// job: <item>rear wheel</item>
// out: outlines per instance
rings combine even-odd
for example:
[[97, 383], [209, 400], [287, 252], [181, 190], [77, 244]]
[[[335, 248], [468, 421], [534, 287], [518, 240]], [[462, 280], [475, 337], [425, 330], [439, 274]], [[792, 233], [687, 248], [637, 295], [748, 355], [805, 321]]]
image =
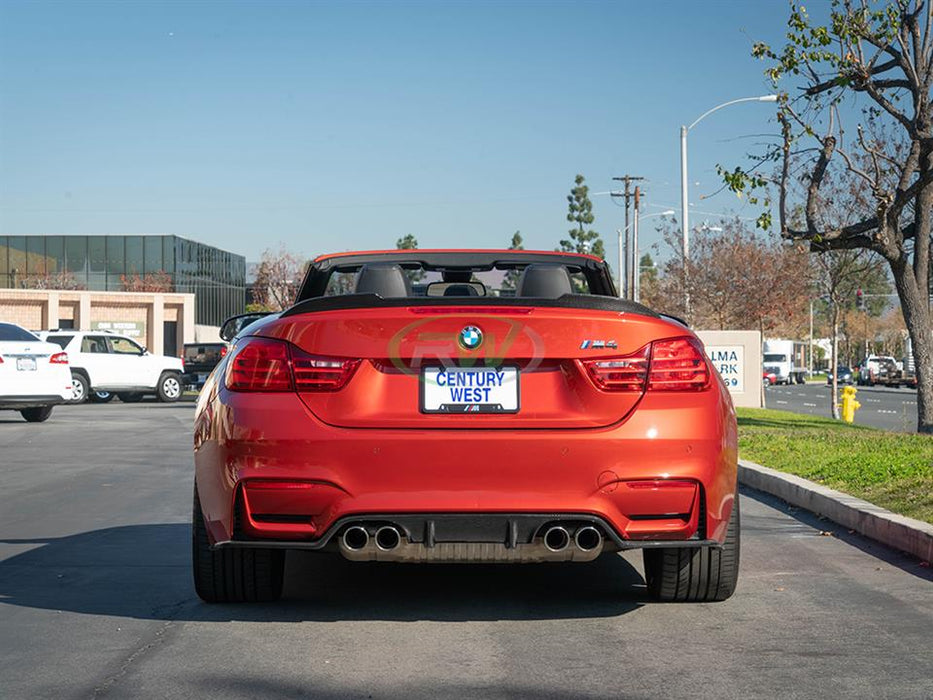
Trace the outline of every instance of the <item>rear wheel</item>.
[[88, 379], [82, 374], [76, 373], [72, 373], [72, 381], [73, 389], [72, 396], [68, 403], [77, 404], [83, 403], [88, 397], [90, 389]]
[[261, 602], [275, 601], [281, 596], [284, 573], [284, 551], [271, 549], [229, 549], [211, 550], [196, 487], [195, 488], [192, 521], [192, 560], [195, 589], [201, 599], [209, 603]]
[[165, 372], [160, 377], [157, 390], [159, 400], [165, 402], [174, 402], [179, 400], [183, 391], [183, 387], [180, 377], [177, 373]]
[[722, 547], [678, 548], [648, 548], [643, 551], [645, 573], [648, 591], [651, 597], [661, 602], [709, 602], [725, 600], [733, 594], [738, 579], [740, 546], [740, 528], [739, 501], [736, 497], [728, 525], [726, 538]]
[[51, 406], [44, 406], [40, 407], [36, 407], [23, 409], [20, 412], [23, 418], [28, 422], [44, 422], [50, 417], [53, 407]]
[[118, 393], [117, 395], [120, 400], [125, 403], [133, 403], [140, 402], [143, 397], [142, 393], [134, 392], [126, 392], [122, 393]]

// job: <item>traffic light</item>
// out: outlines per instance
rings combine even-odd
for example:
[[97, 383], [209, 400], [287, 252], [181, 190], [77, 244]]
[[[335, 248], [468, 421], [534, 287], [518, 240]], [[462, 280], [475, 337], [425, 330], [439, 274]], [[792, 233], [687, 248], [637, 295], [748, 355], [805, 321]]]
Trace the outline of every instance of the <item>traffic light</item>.
[[865, 310], [865, 304], [863, 296], [863, 292], [861, 288], [858, 288], [856, 292], [856, 310]]

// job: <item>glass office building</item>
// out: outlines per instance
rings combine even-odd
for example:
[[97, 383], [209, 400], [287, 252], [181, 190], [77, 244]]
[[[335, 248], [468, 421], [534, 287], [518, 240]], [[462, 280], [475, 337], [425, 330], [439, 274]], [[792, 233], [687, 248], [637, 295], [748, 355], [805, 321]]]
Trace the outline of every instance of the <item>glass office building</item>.
[[245, 311], [245, 257], [173, 235], [25, 236], [0, 236], [0, 288], [67, 288], [100, 291], [127, 291], [127, 282], [164, 272], [170, 282], [170, 291], [195, 293], [195, 323], [218, 327], [226, 318]]

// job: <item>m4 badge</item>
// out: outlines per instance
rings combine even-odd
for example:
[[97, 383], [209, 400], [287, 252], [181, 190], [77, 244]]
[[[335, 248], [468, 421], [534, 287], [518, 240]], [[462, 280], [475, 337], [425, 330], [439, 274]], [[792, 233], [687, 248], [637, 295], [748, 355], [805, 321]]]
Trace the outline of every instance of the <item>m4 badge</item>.
[[618, 346], [616, 340], [596, 340], [584, 339], [580, 345], [580, 349], [605, 349], [603, 348], [616, 349]]

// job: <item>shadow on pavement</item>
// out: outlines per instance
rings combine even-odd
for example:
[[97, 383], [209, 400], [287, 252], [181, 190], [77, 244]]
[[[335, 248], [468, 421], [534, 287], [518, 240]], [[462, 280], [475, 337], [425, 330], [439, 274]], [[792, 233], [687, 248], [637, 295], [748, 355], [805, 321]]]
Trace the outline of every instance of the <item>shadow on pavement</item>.
[[933, 567], [926, 566], [918, 559], [910, 555], [893, 549], [848, 529], [829, 519], [789, 504], [778, 497], [742, 485], [739, 492], [744, 496], [755, 500], [788, 515], [799, 522], [822, 532], [832, 533], [832, 536], [888, 564], [924, 580], [933, 581]]
[[0, 562], [0, 602], [16, 606], [143, 619], [223, 621], [293, 621], [388, 620], [401, 621], [520, 620], [610, 617], [636, 610], [645, 601], [644, 582], [638, 571], [619, 555], [605, 555], [592, 563], [525, 565], [422, 565], [351, 563], [336, 555], [288, 552], [284, 598], [276, 604], [206, 605], [196, 598], [191, 581], [189, 524], [155, 524], [109, 528], [55, 539], [4, 539], [0, 545], [39, 545]]

